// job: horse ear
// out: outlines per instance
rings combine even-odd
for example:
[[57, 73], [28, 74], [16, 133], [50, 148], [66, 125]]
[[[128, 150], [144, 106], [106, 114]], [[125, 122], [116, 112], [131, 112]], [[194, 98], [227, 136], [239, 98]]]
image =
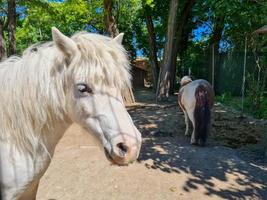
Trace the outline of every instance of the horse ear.
[[122, 44], [122, 40], [123, 40], [124, 33], [120, 33], [120, 34], [116, 36], [116, 37], [111, 40], [115, 42], [116, 42], [120, 44]]
[[61, 33], [57, 28], [53, 27], [52, 30], [52, 34], [53, 40], [55, 43], [58, 49], [62, 51], [66, 57], [66, 58], [70, 59], [77, 53], [78, 49], [78, 48], [74, 41], [70, 38]]

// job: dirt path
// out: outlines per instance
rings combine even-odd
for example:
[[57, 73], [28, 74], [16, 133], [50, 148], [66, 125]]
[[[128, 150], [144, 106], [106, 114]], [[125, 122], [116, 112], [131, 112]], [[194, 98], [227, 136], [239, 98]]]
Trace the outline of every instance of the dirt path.
[[[100, 149], [94, 143], [85, 131], [75, 124], [68, 130], [58, 146], [52, 162], [47, 172], [41, 181], [37, 197], [38, 200], [71, 200], [93, 199], [98, 200], [133, 200], [194, 199], [267, 199], [267, 167], [243, 155], [240, 150], [218, 145], [222, 142], [228, 146], [239, 147], [240, 143], [257, 142], [266, 127], [248, 119], [241, 119], [219, 107], [215, 108], [212, 138], [206, 148], [200, 148], [189, 145], [189, 138], [183, 137], [184, 126], [182, 113], [178, 111], [178, 107], [172, 104], [160, 106], [156, 106], [152, 104], [134, 107], [129, 110], [136, 124], [142, 132], [144, 139], [139, 161], [126, 167], [111, 166]], [[232, 146], [231, 141], [235, 134], [237, 139]]]

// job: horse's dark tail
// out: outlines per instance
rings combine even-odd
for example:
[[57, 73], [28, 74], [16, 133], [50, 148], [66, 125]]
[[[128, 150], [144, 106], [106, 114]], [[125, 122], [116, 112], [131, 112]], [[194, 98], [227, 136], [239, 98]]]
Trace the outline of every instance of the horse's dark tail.
[[196, 89], [195, 93], [196, 103], [194, 112], [195, 130], [195, 141], [201, 145], [202, 146], [204, 146], [206, 142], [208, 135], [210, 127], [211, 112], [209, 102], [209, 92], [205, 86], [203, 85], [199, 85]]

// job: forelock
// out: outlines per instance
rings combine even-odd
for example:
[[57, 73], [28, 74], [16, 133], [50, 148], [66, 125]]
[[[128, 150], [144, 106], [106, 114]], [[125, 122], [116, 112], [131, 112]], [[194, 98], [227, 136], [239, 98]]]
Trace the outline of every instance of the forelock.
[[128, 59], [127, 54], [123, 46], [114, 41], [113, 42], [111, 38], [100, 35], [82, 32], [73, 36], [72, 38], [76, 43], [81, 53], [81, 58], [74, 65], [74, 71], [75, 75], [82, 77], [83, 76], [89, 80], [93, 84], [99, 84], [105, 86], [111, 86], [116, 87], [120, 89], [124, 89], [126, 87], [131, 87], [131, 82], [130, 67]]

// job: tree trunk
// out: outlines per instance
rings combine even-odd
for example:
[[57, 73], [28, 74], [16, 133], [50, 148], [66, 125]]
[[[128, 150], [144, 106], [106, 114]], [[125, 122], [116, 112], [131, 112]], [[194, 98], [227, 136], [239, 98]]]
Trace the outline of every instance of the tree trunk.
[[[115, 37], [119, 34], [119, 32], [115, 18], [113, 14], [113, 7], [114, 1], [112, 0], [104, 0], [104, 19], [106, 31], [109, 33], [110, 37], [114, 38]], [[125, 105], [129, 105], [135, 103], [135, 99], [132, 90], [132, 88], [126, 88], [123, 92], [122, 90], [122, 95]]]
[[145, 9], [145, 16], [146, 24], [149, 36], [149, 42], [150, 56], [150, 60], [152, 72], [153, 80], [153, 86], [156, 90], [157, 85], [159, 69], [159, 66], [157, 56], [156, 38], [154, 28], [153, 21], [151, 15], [149, 14], [147, 9]]
[[6, 57], [5, 45], [4, 38], [4, 20], [0, 20], [0, 61], [4, 60], [2, 59]]
[[[217, 62], [219, 59], [219, 44], [222, 37], [222, 35], [224, 27], [224, 22], [225, 16], [220, 16], [215, 19], [215, 23], [213, 32], [212, 36], [210, 40], [210, 47], [213, 48], [214, 53], [214, 61], [215, 65], [214, 70], [214, 89], [216, 94], [218, 94], [219, 93], [218, 82], [220, 78], [220, 67]], [[213, 47], [212, 46], [213, 44]]]
[[[190, 15], [192, 8], [194, 5], [196, 1], [194, 0], [187, 0], [185, 4], [183, 9], [179, 20], [180, 22], [176, 35], [176, 39], [172, 57], [172, 69], [173, 73], [171, 75], [170, 94], [174, 92], [174, 85], [176, 70], [177, 58], [178, 54], [182, 52], [184, 50], [182, 47], [183, 38], [184, 36], [187, 40], [190, 32], [186, 31], [186, 25], [187, 25], [190, 18]], [[188, 35], [185, 35], [186, 34]]]
[[164, 97], [169, 97], [170, 92], [171, 78], [174, 74], [173, 73], [173, 61], [172, 57], [174, 53], [175, 40], [175, 36], [177, 24], [177, 12], [179, 0], [171, 0], [170, 3], [170, 10], [168, 18], [168, 24], [166, 38], [165, 46], [164, 51], [163, 62], [160, 70], [159, 79], [157, 87], [157, 93], [156, 91], [157, 96], [157, 100], [159, 100]]
[[119, 30], [118, 30], [114, 15], [113, 14], [113, 7], [114, 1], [112, 0], [104, 0], [104, 20], [106, 31], [111, 35], [109, 36], [113, 38], [119, 34]]
[[225, 16], [220, 16], [215, 19], [215, 24], [213, 32], [211, 39], [211, 45], [214, 44], [215, 51], [215, 55], [218, 55], [219, 53], [219, 43], [222, 37], [222, 33], [224, 28], [224, 20]]
[[8, 33], [9, 51], [9, 55], [12, 55], [16, 53], [16, 41], [15, 37], [16, 23], [16, 5], [15, 0], [8, 0]]

